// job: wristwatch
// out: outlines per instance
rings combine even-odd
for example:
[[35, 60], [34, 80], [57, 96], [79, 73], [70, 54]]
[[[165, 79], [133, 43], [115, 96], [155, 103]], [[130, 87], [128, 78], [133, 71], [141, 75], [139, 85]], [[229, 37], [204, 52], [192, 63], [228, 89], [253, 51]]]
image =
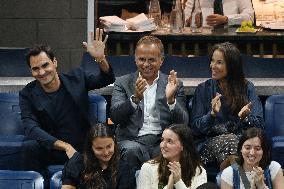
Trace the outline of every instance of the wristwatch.
[[138, 104], [140, 102], [138, 98], [133, 95], [131, 97], [132, 102], [136, 104]]

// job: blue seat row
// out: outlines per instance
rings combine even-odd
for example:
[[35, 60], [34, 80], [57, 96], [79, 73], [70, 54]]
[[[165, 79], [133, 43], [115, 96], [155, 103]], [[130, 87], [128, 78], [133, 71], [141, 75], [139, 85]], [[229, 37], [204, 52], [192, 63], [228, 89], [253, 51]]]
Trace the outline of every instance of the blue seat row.
[[[20, 111], [18, 103], [18, 93], [0, 93], [0, 169], [8, 169], [15, 170], [20, 169], [22, 164], [25, 163], [20, 161], [21, 159], [20, 152], [23, 142], [27, 142], [23, 131], [21, 126], [20, 115]], [[273, 152], [273, 159], [279, 162], [283, 168], [284, 164], [284, 95], [273, 95], [268, 97], [265, 104], [265, 115], [266, 131], [268, 135], [272, 140]], [[95, 119], [101, 122], [106, 122], [106, 100], [102, 96], [92, 93], [89, 94], [90, 104], [90, 113], [93, 119]], [[52, 166], [48, 168], [49, 172], [48, 173], [50, 176], [57, 172], [61, 170], [63, 166], [59, 165], [60, 166]], [[211, 175], [217, 174], [217, 170], [213, 170]], [[190, 108], [190, 100], [189, 102], [189, 110]]]
[[18, 171], [4, 170], [0, 170], [0, 188], [3, 189], [44, 189], [44, 180], [42, 176], [42, 175], [37, 172], [33, 171]]
[[[29, 170], [29, 168], [24, 166], [28, 164], [29, 159], [25, 159], [22, 152], [24, 150], [23, 146], [29, 142], [35, 142], [27, 139], [24, 134], [23, 128], [21, 125], [20, 111], [19, 104], [19, 97], [18, 93], [0, 93], [0, 170], [11, 170], [16, 171], [14, 175], [12, 172], [8, 172], [9, 174], [16, 176], [24, 175], [24, 172], [18, 175], [18, 171]], [[106, 109], [107, 103], [104, 97], [100, 95], [93, 93], [89, 93], [89, 106], [90, 112], [89, 116], [91, 121], [106, 122]], [[47, 167], [47, 180], [55, 173], [63, 169], [63, 165], [52, 165]], [[8, 188], [6, 187], [1, 187], [2, 181], [0, 179], [0, 188]], [[3, 180], [6, 184], [9, 181]], [[29, 188], [28, 186], [24, 188]]]

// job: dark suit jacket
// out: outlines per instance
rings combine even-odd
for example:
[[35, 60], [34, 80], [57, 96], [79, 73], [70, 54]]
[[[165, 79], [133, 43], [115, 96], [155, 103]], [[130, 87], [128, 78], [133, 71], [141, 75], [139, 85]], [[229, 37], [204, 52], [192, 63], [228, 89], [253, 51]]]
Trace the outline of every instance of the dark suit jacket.
[[[112, 96], [111, 109], [111, 118], [113, 122], [117, 125], [116, 132], [116, 136], [118, 141], [125, 140], [130, 140], [136, 138], [138, 135], [139, 131], [143, 125], [143, 118], [144, 120], [143, 111], [144, 111], [143, 104], [143, 100], [141, 101], [136, 110], [131, 104], [130, 97], [134, 95], [135, 89], [135, 83], [138, 76], [138, 72], [136, 72], [117, 78], [115, 83]], [[186, 102], [183, 84], [179, 80], [179, 85], [175, 95], [176, 99], [176, 104], [174, 109], [170, 111], [166, 100], [165, 91], [168, 79], [168, 76], [160, 72], [160, 73], [157, 85], [156, 100], [156, 105], [160, 115], [160, 124], [163, 130], [164, 129], [173, 123], [183, 123], [187, 125], [189, 120], [188, 113], [186, 107]]]
[[[19, 93], [20, 100], [21, 116], [25, 132], [26, 135], [30, 138], [36, 140], [41, 144], [49, 149], [51, 149], [54, 143], [57, 139], [53, 136], [56, 125], [55, 119], [56, 115], [55, 115], [51, 104], [48, 99], [46, 94], [38, 81], [35, 80], [26, 85]], [[84, 70], [81, 66], [67, 74], [61, 74], [59, 75], [61, 82], [64, 86], [73, 99], [78, 108], [78, 114], [82, 114], [84, 118], [88, 121], [88, 91], [94, 89], [103, 87], [113, 83], [115, 78], [111, 67], [108, 73], [101, 72], [97, 75], [94, 75], [95, 70]]]

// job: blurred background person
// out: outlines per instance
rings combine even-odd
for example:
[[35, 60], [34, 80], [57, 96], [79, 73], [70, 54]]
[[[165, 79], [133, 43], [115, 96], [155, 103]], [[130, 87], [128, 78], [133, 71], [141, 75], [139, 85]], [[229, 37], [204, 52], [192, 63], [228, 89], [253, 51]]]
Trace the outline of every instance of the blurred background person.
[[[241, 22], [245, 20], [250, 20], [254, 23], [254, 11], [251, 0], [187, 0], [184, 11], [185, 17], [186, 25], [190, 26], [192, 20], [191, 15], [194, 8], [200, 4], [202, 15], [201, 14], [203, 21], [203, 26], [218, 26], [227, 24], [228, 26], [235, 25], [241, 25]], [[197, 18], [193, 20], [198, 20]]]

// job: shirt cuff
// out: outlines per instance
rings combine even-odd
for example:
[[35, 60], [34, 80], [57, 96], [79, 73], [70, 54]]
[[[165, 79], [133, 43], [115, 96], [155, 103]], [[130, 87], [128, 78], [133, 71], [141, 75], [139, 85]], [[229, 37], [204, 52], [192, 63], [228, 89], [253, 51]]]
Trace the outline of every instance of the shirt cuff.
[[171, 111], [175, 108], [176, 102], [176, 98], [173, 104], [169, 104], [167, 103], [169, 107], [170, 112]]
[[133, 94], [130, 98], [131, 105], [136, 109], [138, 105], [132, 101], [132, 97], [134, 96]]
[[187, 187], [183, 181], [182, 180], [181, 178], [179, 181], [174, 184], [175, 188], [187, 188]]

